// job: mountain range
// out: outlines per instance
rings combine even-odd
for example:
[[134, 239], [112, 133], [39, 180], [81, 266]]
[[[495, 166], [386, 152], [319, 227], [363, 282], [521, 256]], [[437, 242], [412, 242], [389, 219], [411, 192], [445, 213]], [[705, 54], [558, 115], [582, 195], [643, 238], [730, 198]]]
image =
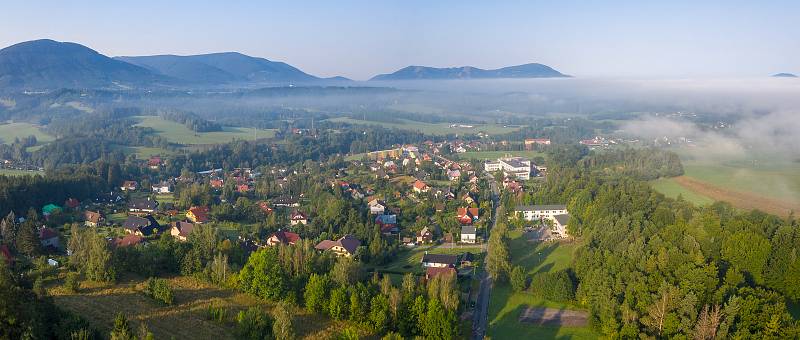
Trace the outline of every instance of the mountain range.
[[[335, 85], [348, 84], [353, 81], [343, 77], [323, 78], [311, 75], [286, 63], [230, 52], [183, 56], [169, 55], [108, 57], [80, 44], [43, 39], [19, 43], [0, 50], [0, 88], [99, 88], [225, 86], [282, 85], [300, 84], [321, 85]], [[438, 68], [419, 66], [409, 66], [393, 73], [375, 76], [370, 80], [445, 79], [461, 79], [569, 77], [545, 65], [539, 64], [526, 64], [491, 70], [486, 70], [474, 67]]]
[[374, 77], [370, 80], [380, 80], [384, 81], [391, 80], [437, 79], [480, 79], [503, 78], [545, 78], [570, 77], [546, 65], [534, 63], [520, 65], [488, 70], [482, 69], [470, 66], [447, 68], [438, 68], [422, 66], [409, 66], [389, 74], [382, 74]]
[[772, 77], [776, 77], [791, 78], [797, 78], [798, 76], [794, 74], [790, 73], [778, 73], [773, 75], [772, 76]]

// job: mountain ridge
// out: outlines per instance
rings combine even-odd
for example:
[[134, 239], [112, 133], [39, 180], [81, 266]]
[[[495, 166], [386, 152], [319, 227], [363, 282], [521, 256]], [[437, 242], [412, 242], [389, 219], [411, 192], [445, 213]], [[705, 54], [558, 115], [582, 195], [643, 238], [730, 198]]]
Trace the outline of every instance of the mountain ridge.
[[547, 65], [536, 63], [520, 64], [496, 69], [483, 69], [471, 66], [451, 67], [442, 68], [414, 65], [405, 67], [392, 73], [375, 75], [370, 81], [401, 80], [456, 79], [489, 79], [512, 78], [555, 78], [572, 77], [556, 70]]

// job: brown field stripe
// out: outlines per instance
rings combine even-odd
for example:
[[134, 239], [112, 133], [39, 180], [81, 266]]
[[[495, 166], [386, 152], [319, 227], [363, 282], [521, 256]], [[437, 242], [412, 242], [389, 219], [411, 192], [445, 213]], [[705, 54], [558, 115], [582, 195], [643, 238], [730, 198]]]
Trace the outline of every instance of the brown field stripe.
[[711, 198], [715, 200], [728, 202], [737, 208], [747, 210], [757, 209], [769, 213], [784, 217], [788, 216], [791, 211], [800, 211], [800, 203], [765, 197], [757, 194], [732, 190], [713, 185], [687, 176], [674, 177], [675, 182], [689, 190]]

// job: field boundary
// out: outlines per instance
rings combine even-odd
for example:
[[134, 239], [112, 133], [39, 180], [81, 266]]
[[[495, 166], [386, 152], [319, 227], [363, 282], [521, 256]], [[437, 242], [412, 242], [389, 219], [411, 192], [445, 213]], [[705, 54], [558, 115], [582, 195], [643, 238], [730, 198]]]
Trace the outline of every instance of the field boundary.
[[784, 217], [789, 215], [793, 211], [800, 211], [800, 202], [794, 202], [777, 199], [769, 198], [756, 194], [737, 191], [723, 188], [686, 176], [674, 177], [675, 182], [687, 189], [718, 201], [723, 201], [728, 202], [735, 207], [748, 210], [753, 209], [757, 209], [769, 213]]

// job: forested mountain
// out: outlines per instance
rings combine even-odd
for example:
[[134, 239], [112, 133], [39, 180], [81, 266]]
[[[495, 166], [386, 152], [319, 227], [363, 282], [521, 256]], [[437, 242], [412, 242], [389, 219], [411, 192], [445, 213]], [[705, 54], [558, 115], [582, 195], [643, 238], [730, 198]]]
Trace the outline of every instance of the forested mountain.
[[472, 78], [477, 79], [504, 78], [546, 78], [569, 77], [546, 65], [535, 63], [530, 63], [521, 65], [506, 67], [498, 69], [487, 70], [469, 66], [445, 68], [438, 68], [422, 66], [409, 66], [390, 74], [383, 74], [375, 76], [370, 80], [401, 80], [424, 79], [468, 79]]
[[53, 41], [45, 39], [25, 42], [13, 45], [0, 50], [0, 87], [38, 88], [49, 89], [62, 87], [77, 88], [93, 87], [100, 88], [158, 84], [169, 81], [169, 79], [141, 67], [107, 57], [87, 47], [74, 43]]

